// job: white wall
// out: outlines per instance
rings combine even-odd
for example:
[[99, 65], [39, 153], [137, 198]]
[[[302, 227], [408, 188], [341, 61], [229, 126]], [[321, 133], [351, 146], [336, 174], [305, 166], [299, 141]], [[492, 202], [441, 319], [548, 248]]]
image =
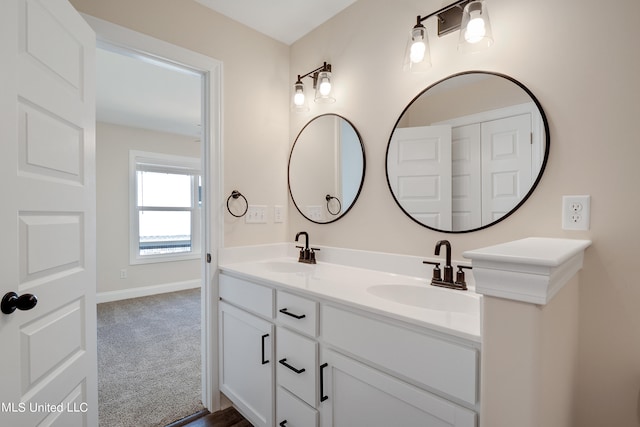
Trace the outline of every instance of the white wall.
[[[426, 75], [403, 74], [402, 61], [408, 33], [417, 16], [435, 11], [448, 2], [432, 0], [359, 0], [345, 11], [292, 46], [289, 79], [292, 84], [296, 76], [326, 61], [332, 63], [337, 103], [327, 106], [310, 103], [311, 112], [291, 115], [291, 142], [309, 118], [331, 111], [349, 118], [362, 134], [367, 157], [367, 171], [361, 196], [352, 210], [339, 221], [326, 225], [311, 224], [290, 208], [289, 237], [301, 230], [309, 231], [311, 243], [343, 247], [431, 256], [437, 239], [447, 238], [452, 242], [455, 258], [460, 259], [462, 251], [529, 236], [543, 236], [593, 239], [594, 244], [587, 251], [579, 287], [579, 363], [575, 385], [573, 426], [590, 427], [610, 426], [625, 427], [638, 426], [640, 415], [640, 292], [634, 267], [640, 248], [640, 227], [636, 224], [640, 207], [637, 185], [640, 181], [640, 142], [634, 125], [640, 116], [640, 51], [634, 24], [640, 12], [638, 0], [616, 0], [615, 13], [604, 10], [610, 4], [594, 0], [535, 1], [487, 0], [496, 45], [479, 54], [459, 54], [456, 50], [458, 32], [438, 39], [433, 32], [433, 20], [428, 21], [433, 66]], [[515, 215], [488, 229], [468, 234], [445, 234], [425, 229], [406, 217], [396, 205], [388, 189], [385, 174], [385, 150], [393, 125], [408, 102], [424, 88], [451, 74], [471, 70], [495, 71], [509, 75], [526, 85], [540, 101], [549, 119], [551, 144], [548, 166], [536, 191]], [[561, 195], [591, 194], [591, 231], [571, 232], [561, 230]]]
[[[195, 141], [193, 137], [152, 131], [98, 122], [96, 127], [97, 191], [97, 293], [137, 289], [145, 287], [194, 281], [201, 278], [201, 259], [148, 264], [129, 265], [129, 151], [136, 150], [200, 158], [200, 143]], [[121, 279], [119, 273], [124, 268], [127, 272], [127, 279]]]

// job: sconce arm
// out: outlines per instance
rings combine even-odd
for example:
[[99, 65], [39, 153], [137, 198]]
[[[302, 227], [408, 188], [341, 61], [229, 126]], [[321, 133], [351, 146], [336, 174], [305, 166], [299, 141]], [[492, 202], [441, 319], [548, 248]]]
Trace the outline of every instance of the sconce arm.
[[303, 75], [298, 75], [298, 79], [296, 83], [301, 83], [301, 80], [306, 77], [310, 77], [313, 79], [314, 83], [314, 89], [315, 87], [318, 73], [322, 71], [332, 72], [331, 71], [331, 64], [327, 64], [327, 62], [324, 62], [323, 65]]
[[[438, 10], [430, 14], [423, 17], [419, 15], [417, 17], [417, 21], [416, 25], [419, 26], [424, 21], [429, 18], [433, 16], [439, 15], [455, 7], [460, 7], [461, 9], [473, 0], [458, 0], [453, 3]], [[439, 19], [443, 19], [440, 16]]]

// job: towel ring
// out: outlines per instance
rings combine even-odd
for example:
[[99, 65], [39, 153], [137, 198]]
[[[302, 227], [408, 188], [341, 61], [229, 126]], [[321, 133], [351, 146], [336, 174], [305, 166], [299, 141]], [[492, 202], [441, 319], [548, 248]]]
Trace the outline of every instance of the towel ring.
[[[325, 198], [327, 202], [327, 209], [330, 214], [335, 216], [341, 213], [342, 208], [340, 200], [337, 197], [327, 194]], [[330, 208], [330, 201], [333, 199], [337, 200], [338, 205], [338, 209], [336, 212], [332, 212]]]
[[[228, 198], [226, 203], [227, 207], [227, 209], [231, 215], [238, 218], [242, 217], [247, 213], [248, 209], [248, 202], [246, 198], [246, 197], [236, 190], [233, 190], [231, 194]], [[241, 196], [243, 200], [244, 199], [245, 204], [245, 208], [243, 212], [239, 215], [234, 214], [231, 210], [229, 204], [229, 203], [232, 198], [237, 199]]]

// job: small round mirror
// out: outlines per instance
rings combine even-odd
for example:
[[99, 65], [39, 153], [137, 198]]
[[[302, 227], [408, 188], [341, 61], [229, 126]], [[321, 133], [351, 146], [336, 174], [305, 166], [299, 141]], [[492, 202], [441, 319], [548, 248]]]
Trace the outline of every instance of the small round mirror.
[[314, 118], [305, 125], [298, 135], [291, 150], [288, 169], [289, 191], [294, 205], [305, 218], [316, 223], [328, 223], [336, 221], [349, 211], [358, 197], [363, 184], [365, 168], [365, 155], [361, 138], [355, 127], [347, 119], [335, 114], [326, 114]]
[[411, 219], [424, 226], [439, 231], [454, 233], [474, 231], [488, 227], [504, 219], [517, 210], [530, 195], [541, 178], [548, 158], [550, 140], [547, 120], [539, 102], [523, 84], [508, 76], [485, 72], [466, 72], [451, 76], [432, 85], [416, 96], [401, 114], [390, 136], [386, 156], [386, 170], [388, 185], [397, 204]]

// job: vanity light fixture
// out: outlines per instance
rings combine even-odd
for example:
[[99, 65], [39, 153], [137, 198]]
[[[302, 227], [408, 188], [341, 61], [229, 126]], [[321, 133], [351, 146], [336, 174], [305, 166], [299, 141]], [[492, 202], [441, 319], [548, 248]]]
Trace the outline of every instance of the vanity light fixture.
[[487, 8], [484, 0], [458, 0], [453, 3], [437, 11], [425, 16], [417, 16], [416, 25], [412, 28], [407, 46], [403, 69], [407, 71], [424, 71], [431, 65], [427, 29], [422, 23], [430, 17], [436, 16], [438, 23], [437, 35], [440, 37], [460, 29], [460, 35], [458, 45], [458, 51], [471, 52], [485, 49], [493, 44], [493, 40]]
[[292, 110], [300, 112], [308, 111], [309, 109], [304, 91], [304, 85], [302, 81], [303, 78], [308, 77], [313, 78], [313, 87], [315, 90], [315, 103], [332, 103], [336, 101], [331, 94], [332, 86], [332, 69], [331, 65], [324, 62], [323, 65], [303, 75], [298, 75], [297, 80], [294, 85], [294, 93], [292, 103]]

